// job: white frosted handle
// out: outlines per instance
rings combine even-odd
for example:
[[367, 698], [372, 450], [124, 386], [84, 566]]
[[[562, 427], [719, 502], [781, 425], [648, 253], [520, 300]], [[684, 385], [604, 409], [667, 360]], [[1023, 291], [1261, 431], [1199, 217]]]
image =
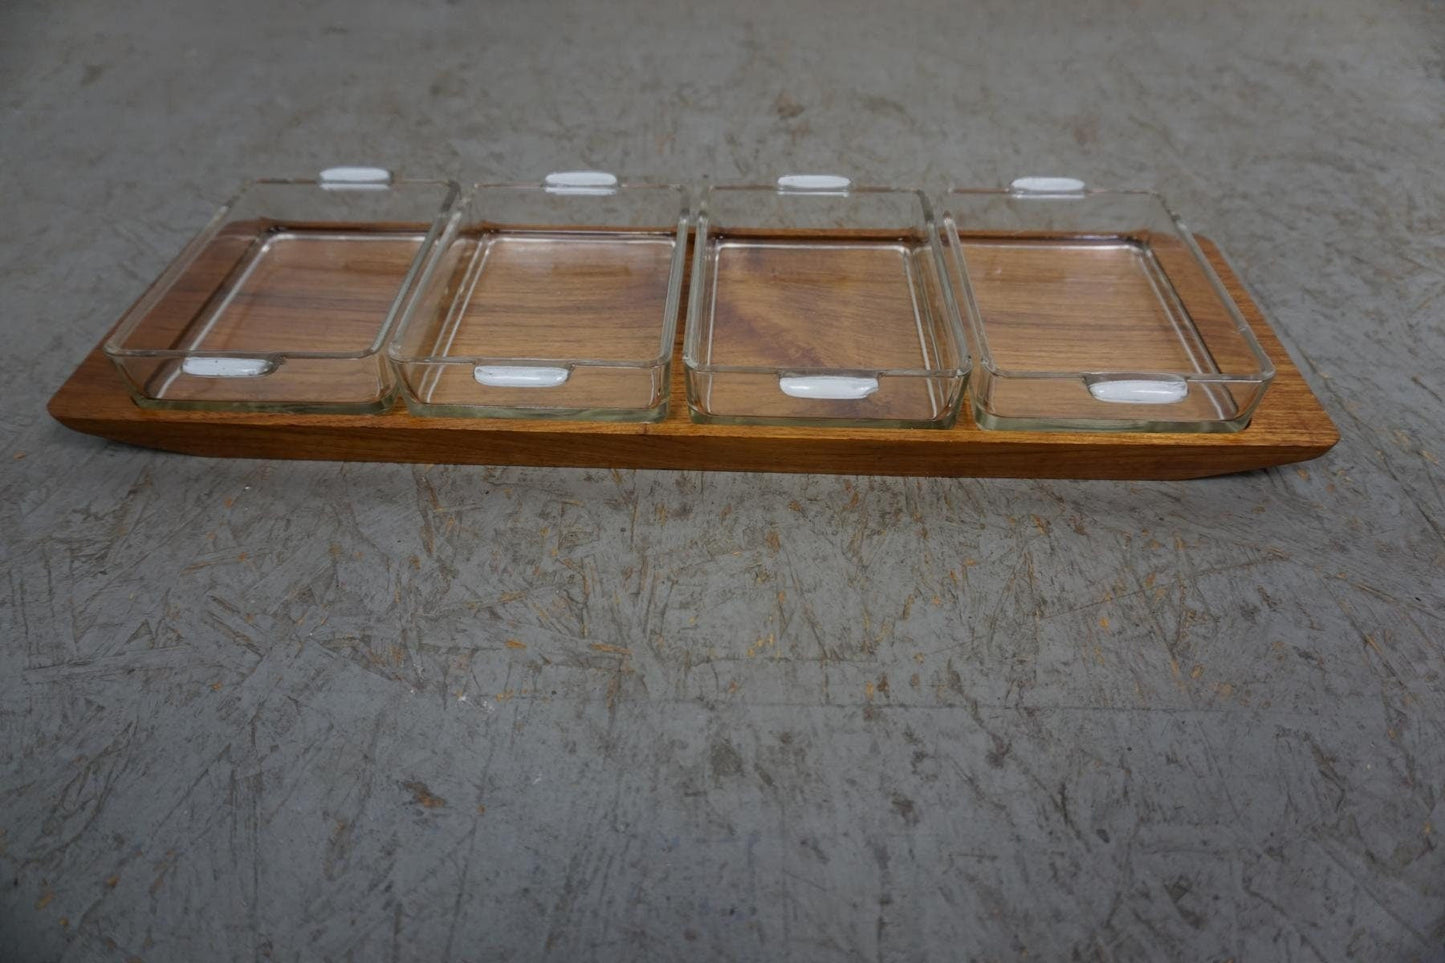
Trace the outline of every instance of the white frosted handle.
[[846, 193], [852, 186], [851, 179], [838, 175], [816, 174], [789, 174], [778, 177], [776, 184], [779, 190], [788, 192], [831, 193]]
[[562, 367], [477, 365], [474, 370], [474, 378], [479, 384], [496, 387], [541, 388], [556, 387], [566, 382], [570, 375], [569, 369]]
[[1159, 405], [1177, 403], [1185, 398], [1188, 392], [1188, 384], [1182, 380], [1120, 379], [1094, 381], [1088, 384], [1088, 390], [1095, 399], [1111, 403]]
[[1084, 181], [1075, 178], [1039, 176], [1029, 176], [1015, 179], [1010, 185], [1010, 190], [1015, 193], [1028, 194], [1076, 194], [1085, 192], [1086, 185]]
[[184, 374], [197, 377], [228, 378], [259, 377], [270, 373], [276, 366], [274, 362], [263, 358], [216, 357], [189, 357], [182, 361], [181, 370]]
[[613, 174], [601, 171], [570, 171], [549, 173], [544, 179], [544, 188], [547, 192], [557, 194], [585, 194], [602, 195], [615, 193], [618, 188], [618, 178]]
[[389, 187], [393, 179], [392, 172], [383, 168], [362, 166], [336, 166], [321, 171], [318, 179], [321, 187], [328, 190], [377, 190]]
[[822, 400], [856, 400], [868, 397], [879, 389], [878, 378], [855, 376], [784, 376], [779, 379], [780, 390], [786, 395], [796, 398]]

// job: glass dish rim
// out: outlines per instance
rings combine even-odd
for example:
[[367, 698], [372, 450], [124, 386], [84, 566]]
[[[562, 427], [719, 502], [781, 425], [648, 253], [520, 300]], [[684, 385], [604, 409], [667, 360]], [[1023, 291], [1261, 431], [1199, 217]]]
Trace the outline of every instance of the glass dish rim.
[[404, 313], [402, 307], [408, 300], [419, 277], [419, 268], [434, 241], [444, 220], [459, 198], [462, 190], [456, 181], [443, 178], [397, 178], [382, 186], [364, 188], [376, 191], [428, 187], [442, 189], [441, 199], [384, 319], [367, 347], [357, 351], [257, 350], [202, 350], [179, 348], [127, 348], [122, 341], [131, 335], [215, 237], [236, 205], [256, 188], [270, 186], [313, 188], [327, 191], [320, 176], [308, 178], [261, 177], [246, 179], [190, 240], [122, 316], [103, 342], [103, 351], [112, 358], [158, 359], [182, 359], [192, 357], [263, 359], [275, 363], [293, 359], [310, 360], [362, 360], [378, 355], [391, 337]]
[[[694, 213], [693, 250], [687, 318], [681, 358], [687, 371], [705, 374], [800, 375], [863, 375], [892, 378], [965, 378], [972, 368], [959, 310], [943, 257], [936, 219], [929, 195], [920, 188], [851, 184], [844, 190], [780, 190], [777, 183], [728, 182], [706, 185], [698, 199]], [[739, 365], [700, 362], [697, 356], [698, 322], [697, 318], [701, 297], [697, 283], [703, 273], [706, 233], [710, 215], [708, 202], [715, 192], [752, 192], [773, 194], [796, 202], [811, 197], [824, 197], [835, 200], [855, 194], [884, 195], [907, 195], [917, 204], [926, 239], [933, 256], [945, 307], [945, 322], [953, 336], [960, 362], [952, 366], [893, 368], [858, 366], [845, 368], [774, 365]]]
[[[520, 193], [546, 193], [566, 197], [569, 193], [552, 191], [543, 182], [477, 182], [466, 189], [445, 218], [446, 226], [438, 235], [414, 284], [408, 304], [385, 349], [390, 362], [399, 365], [428, 365], [477, 366], [485, 364], [654, 369], [671, 363], [675, 350], [677, 325], [692, 218], [689, 187], [681, 184], [646, 181], [620, 181], [605, 191], [576, 193], [569, 196], [584, 197], [613, 196], [626, 192], [651, 191], [675, 194], [680, 203], [676, 230], [672, 233], [674, 248], [669, 261], [667, 292], [657, 354], [632, 360], [603, 360], [572, 356], [469, 355], [459, 356], [413, 355], [403, 351], [402, 340], [413, 319], [416, 300], [429, 285], [448, 239], [454, 234], [469, 203], [482, 191], [514, 191]], [[563, 226], [558, 233], [568, 233]]]
[[[1157, 205], [1166, 216], [1196, 266], [1225, 310], [1234, 328], [1255, 361], [1257, 370], [1245, 372], [1190, 372], [1174, 369], [1143, 371], [1139, 369], [1054, 369], [1039, 371], [1005, 368], [997, 364], [988, 341], [983, 320], [972, 291], [972, 284], [959, 245], [947, 243], [961, 291], [955, 292], [977, 343], [976, 365], [993, 377], [1018, 379], [1075, 381], [1097, 377], [1115, 378], [1125, 375], [1147, 376], [1181, 380], [1189, 384], [1239, 384], [1268, 385], [1277, 374], [1276, 366], [1260, 344], [1251, 326], [1199, 246], [1192, 232], [1159, 192], [1145, 189], [1084, 188], [1077, 191], [1040, 194], [1029, 199], [1039, 202], [1064, 203], [1084, 198], [1117, 196], [1143, 198]], [[955, 196], [1029, 196], [1010, 188], [952, 187], [942, 195], [942, 233], [951, 238], [965, 237], [948, 199]], [[1085, 232], [1078, 232], [1080, 238], [1092, 236]]]

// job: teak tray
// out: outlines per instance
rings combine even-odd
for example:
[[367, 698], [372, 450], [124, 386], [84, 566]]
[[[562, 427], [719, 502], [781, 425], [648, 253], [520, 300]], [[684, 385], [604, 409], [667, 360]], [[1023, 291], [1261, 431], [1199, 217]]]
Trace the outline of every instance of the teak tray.
[[1202, 237], [1199, 243], [1278, 370], [1249, 427], [1236, 433], [1167, 433], [987, 431], [975, 426], [967, 404], [951, 429], [823, 428], [694, 424], [688, 414], [678, 349], [668, 416], [656, 424], [416, 417], [399, 402], [386, 414], [334, 415], [140, 409], [98, 344], [48, 403], [49, 414], [73, 430], [135, 445], [203, 456], [431, 463], [683, 469], [885, 475], [1131, 479], [1179, 479], [1218, 475], [1309, 460], [1324, 453], [1338, 441], [1339, 433], [1216, 246]]

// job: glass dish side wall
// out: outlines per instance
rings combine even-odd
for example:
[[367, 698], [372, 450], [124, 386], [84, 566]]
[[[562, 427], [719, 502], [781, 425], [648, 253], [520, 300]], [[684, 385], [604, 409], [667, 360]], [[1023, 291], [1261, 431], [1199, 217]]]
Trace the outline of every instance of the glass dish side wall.
[[694, 420], [707, 422], [920, 427], [948, 427], [954, 420], [966, 373], [960, 325], [944, 273], [927, 200], [914, 191], [850, 187], [845, 190], [792, 191], [773, 186], [723, 186], [711, 188], [699, 212], [684, 352], [688, 398]]
[[210, 409], [358, 412], [384, 410], [394, 398], [394, 379], [381, 351], [417, 273], [421, 257], [457, 191], [449, 181], [411, 181], [328, 189], [319, 180], [252, 182], [225, 205], [118, 323], [104, 347], [141, 406]]
[[456, 416], [654, 420], [665, 416], [687, 237], [686, 197], [679, 187], [623, 184], [604, 190], [554, 192], [536, 184], [476, 186], [449, 219], [389, 352], [399, 371], [408, 405], [419, 414]]
[[1067, 192], [1056, 194], [959, 190], [946, 195], [943, 241], [978, 366], [971, 390], [976, 420], [986, 428], [1179, 431], [1231, 431], [1246, 426], [1274, 371], [1231, 298], [1185, 228], [1156, 195], [1140, 192]]

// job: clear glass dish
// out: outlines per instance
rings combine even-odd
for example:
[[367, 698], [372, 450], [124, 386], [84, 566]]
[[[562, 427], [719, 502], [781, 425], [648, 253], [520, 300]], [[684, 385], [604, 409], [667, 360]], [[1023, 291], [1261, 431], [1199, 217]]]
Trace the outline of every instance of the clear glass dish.
[[824, 175], [788, 175], [769, 186], [715, 186], [707, 191], [698, 213], [684, 350], [687, 395], [693, 419], [702, 422], [947, 428], [955, 419], [968, 367], [959, 315], [948, 282], [928, 200], [918, 191], [854, 186], [847, 178]]
[[942, 238], [954, 275], [954, 287], [966, 315], [976, 369], [970, 386], [975, 420], [983, 428], [1039, 430], [1124, 430], [1170, 432], [1236, 431], [1246, 426], [1274, 374], [1274, 368], [1188, 230], [1155, 193], [1087, 190], [1082, 182], [1065, 178], [1022, 178], [1006, 190], [954, 190], [945, 196]]
[[139, 405], [153, 407], [324, 412], [376, 412], [394, 403], [395, 380], [382, 352], [423, 259], [459, 189], [450, 181], [393, 179], [389, 172], [374, 168], [333, 168], [310, 180], [256, 180], [226, 204], [120, 321], [104, 345]]
[[681, 187], [619, 183], [615, 176], [595, 171], [549, 174], [542, 184], [477, 185], [454, 210], [423, 272], [416, 296], [389, 349], [411, 410], [423, 415], [652, 421], [665, 416], [687, 240], [687, 198]]

